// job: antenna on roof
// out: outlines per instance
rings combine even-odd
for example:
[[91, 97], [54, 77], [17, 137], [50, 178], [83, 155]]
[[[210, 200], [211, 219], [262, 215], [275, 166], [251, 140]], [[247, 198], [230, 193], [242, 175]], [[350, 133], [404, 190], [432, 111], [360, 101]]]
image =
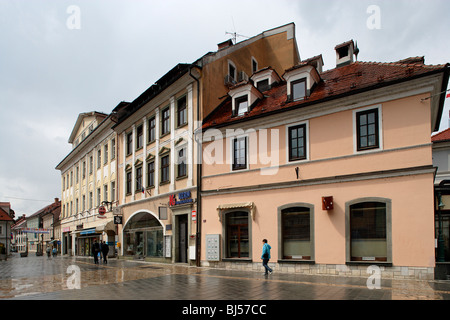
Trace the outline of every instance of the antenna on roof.
[[236, 30], [233, 17], [231, 17], [232, 19], [233, 26], [234, 32], [225, 32], [225, 34], [229, 34], [233, 36], [233, 44], [236, 44], [238, 35], [240, 37], [244, 37], [248, 39], [249, 37], [242, 35], [236, 33]]

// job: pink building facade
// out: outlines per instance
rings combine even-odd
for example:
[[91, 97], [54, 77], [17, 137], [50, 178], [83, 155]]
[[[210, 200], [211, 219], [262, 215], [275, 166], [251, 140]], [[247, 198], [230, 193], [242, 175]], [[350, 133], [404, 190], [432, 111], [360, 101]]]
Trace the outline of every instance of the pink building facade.
[[422, 58], [411, 58], [391, 63], [373, 63], [354, 61], [354, 43], [350, 41], [336, 47], [337, 68], [322, 72], [322, 56], [305, 60], [280, 75], [269, 68], [256, 71], [248, 81], [231, 88], [228, 97], [203, 121], [202, 212], [202, 251], [201, 262], [204, 266], [263, 271], [261, 256], [262, 240], [267, 239], [272, 248], [269, 265], [279, 272], [365, 276], [378, 272], [385, 278], [433, 279], [435, 264], [434, 196], [433, 189], [435, 170], [433, 166], [430, 136], [439, 126], [448, 81], [449, 65], [427, 66]]

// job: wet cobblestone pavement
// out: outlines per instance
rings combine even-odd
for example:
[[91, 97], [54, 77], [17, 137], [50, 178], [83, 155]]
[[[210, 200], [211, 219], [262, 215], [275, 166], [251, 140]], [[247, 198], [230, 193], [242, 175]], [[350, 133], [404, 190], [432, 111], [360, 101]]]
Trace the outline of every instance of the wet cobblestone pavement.
[[[19, 255], [14, 255], [6, 261], [0, 261], [0, 300], [186, 300], [229, 300], [233, 301], [268, 300], [450, 300], [450, 281], [418, 281], [382, 279], [379, 288], [370, 290], [367, 286], [367, 278], [285, 274], [275, 272], [267, 277], [260, 272], [246, 272], [161, 264], [119, 259], [110, 259], [108, 264], [94, 264], [92, 258], [58, 257], [53, 258], [30, 256], [22, 259]], [[77, 283], [71, 269], [74, 265], [79, 271], [79, 289], [73, 288]]]

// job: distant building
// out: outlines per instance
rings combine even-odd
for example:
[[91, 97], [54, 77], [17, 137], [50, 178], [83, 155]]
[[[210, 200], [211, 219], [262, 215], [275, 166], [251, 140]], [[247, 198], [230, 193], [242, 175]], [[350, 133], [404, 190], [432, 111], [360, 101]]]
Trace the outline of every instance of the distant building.
[[14, 211], [10, 207], [10, 202], [1, 202], [0, 205], [0, 259], [6, 259], [9, 254], [10, 254], [11, 250], [11, 227], [14, 222]]

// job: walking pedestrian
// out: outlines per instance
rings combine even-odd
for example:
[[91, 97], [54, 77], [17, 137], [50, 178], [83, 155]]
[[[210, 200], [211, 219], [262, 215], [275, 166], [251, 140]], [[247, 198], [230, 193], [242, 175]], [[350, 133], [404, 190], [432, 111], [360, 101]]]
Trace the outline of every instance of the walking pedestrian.
[[105, 242], [104, 240], [101, 246], [101, 249], [103, 257], [103, 263], [107, 264], [107, 256], [109, 251], [109, 247]]
[[97, 264], [99, 263], [98, 259], [98, 255], [100, 251], [100, 246], [96, 239], [94, 239], [94, 242], [92, 246], [92, 253], [94, 256], [94, 263]]
[[265, 269], [265, 275], [272, 274], [273, 270], [268, 266], [268, 263], [271, 257], [270, 252], [271, 247], [268, 243], [267, 239], [263, 239], [263, 246], [261, 259], [263, 260], [263, 265]]
[[48, 258], [50, 258], [50, 253], [51, 251], [49, 246], [47, 245], [46, 251], [47, 253]]

